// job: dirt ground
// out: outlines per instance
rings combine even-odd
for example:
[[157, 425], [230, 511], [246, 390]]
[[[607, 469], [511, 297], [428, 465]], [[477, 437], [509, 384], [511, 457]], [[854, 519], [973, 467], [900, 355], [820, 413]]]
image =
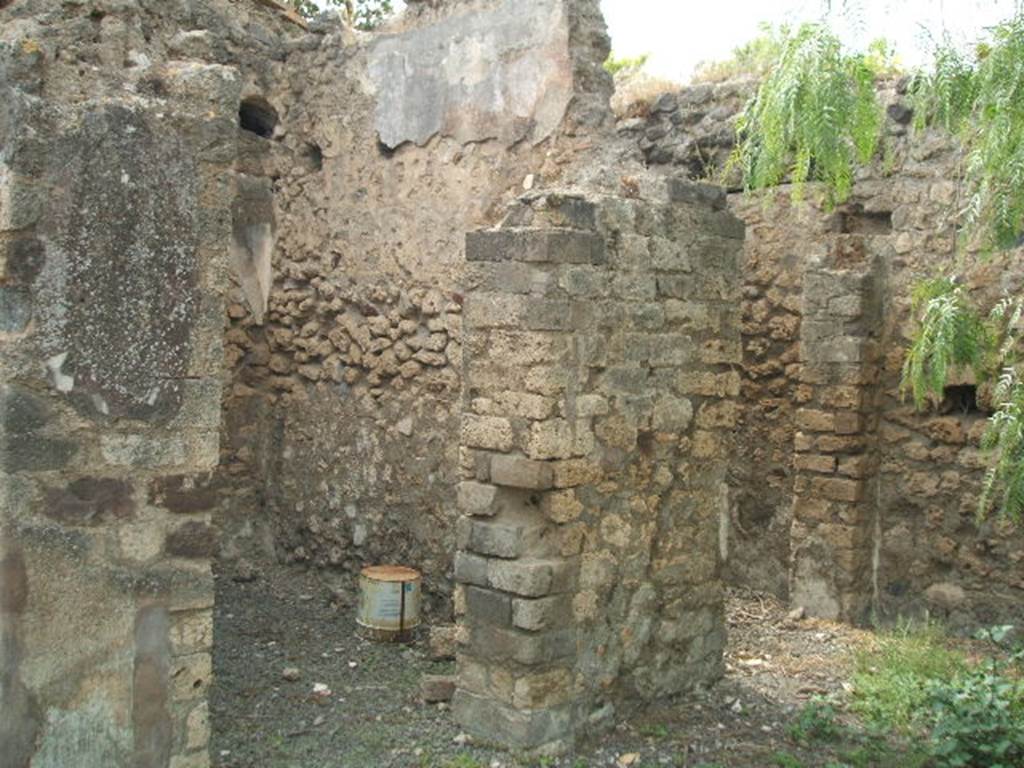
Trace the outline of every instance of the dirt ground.
[[[660, 704], [565, 758], [536, 761], [471, 743], [454, 722], [446, 705], [424, 705], [418, 697], [420, 675], [451, 672], [452, 663], [430, 661], [424, 637], [407, 646], [371, 643], [356, 636], [353, 605], [339, 606], [314, 573], [281, 569], [244, 584], [218, 576], [214, 689], [211, 694], [213, 762], [219, 768], [513, 768], [540, 766], [644, 768], [667, 766], [686, 768], [824, 767], [858, 747], [850, 743], [815, 744], [805, 748], [794, 742], [791, 725], [800, 708], [815, 696], [845, 697], [852, 649], [870, 639], [869, 633], [827, 622], [797, 619], [771, 597], [733, 591], [728, 602], [729, 641], [726, 678], [710, 692], [698, 693]], [[298, 668], [297, 680], [285, 679], [286, 668]]]

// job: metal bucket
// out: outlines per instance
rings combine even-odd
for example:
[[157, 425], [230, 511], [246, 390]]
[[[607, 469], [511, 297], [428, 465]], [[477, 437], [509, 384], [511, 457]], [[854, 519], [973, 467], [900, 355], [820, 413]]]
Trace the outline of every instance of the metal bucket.
[[372, 639], [384, 641], [399, 642], [411, 639], [414, 630], [420, 622], [421, 573], [413, 569], [400, 566], [371, 566], [363, 569], [360, 578], [360, 600], [357, 622], [363, 629], [363, 634]]

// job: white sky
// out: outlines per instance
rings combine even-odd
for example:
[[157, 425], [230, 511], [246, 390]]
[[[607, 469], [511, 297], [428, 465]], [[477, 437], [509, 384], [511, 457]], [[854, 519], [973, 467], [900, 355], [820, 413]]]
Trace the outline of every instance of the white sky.
[[[648, 72], [683, 82], [688, 81], [696, 64], [702, 60], [727, 58], [732, 49], [758, 35], [758, 22], [789, 23], [820, 19], [828, 8], [825, 0], [615, 0], [601, 0], [616, 56], [651, 55], [646, 68]], [[1014, 9], [1014, 0], [847, 0], [845, 13], [843, 0], [832, 0], [834, 26], [851, 46], [862, 47], [875, 38], [886, 37], [894, 44], [903, 63], [909, 65], [921, 63], [926, 54], [928, 32], [939, 38], [945, 28], [959, 40], [975, 39], [982, 29], [1010, 16]]]
[[[733, 49], [755, 37], [760, 22], [789, 23], [821, 19], [828, 9], [828, 0], [600, 0], [616, 56], [627, 57], [650, 54], [645, 71], [681, 82], [688, 82], [698, 62], [727, 58]], [[1011, 16], [1016, 0], [831, 0], [833, 25], [851, 47], [862, 48], [875, 38], [884, 37], [894, 44], [902, 62], [910, 67], [928, 59], [928, 35], [940, 38], [945, 30], [960, 42], [976, 39], [985, 28]], [[396, 9], [403, 5], [402, 0], [395, 0]]]

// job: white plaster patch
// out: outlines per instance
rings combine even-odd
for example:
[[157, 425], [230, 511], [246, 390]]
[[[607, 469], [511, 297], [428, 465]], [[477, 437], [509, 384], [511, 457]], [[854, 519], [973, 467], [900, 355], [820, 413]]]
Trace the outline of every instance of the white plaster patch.
[[[74, 386], [74, 377], [66, 374], [62, 373], [62, 367], [67, 357], [68, 352], [63, 352], [48, 359], [45, 364], [50, 374], [52, 383], [55, 389], [62, 393], [67, 393], [71, 392]], [[2, 207], [2, 201], [0, 201], [0, 207]]]
[[13, 211], [12, 208], [12, 196], [11, 192], [12, 188], [11, 174], [8, 167], [0, 160], [0, 231], [5, 230], [13, 229], [12, 222]]
[[362, 546], [366, 541], [368, 533], [365, 525], [358, 523], [353, 527], [353, 544], [356, 546]]
[[109, 415], [109, 407], [104, 398], [97, 394], [93, 393], [91, 396], [91, 400], [94, 407], [98, 412], [104, 415]]

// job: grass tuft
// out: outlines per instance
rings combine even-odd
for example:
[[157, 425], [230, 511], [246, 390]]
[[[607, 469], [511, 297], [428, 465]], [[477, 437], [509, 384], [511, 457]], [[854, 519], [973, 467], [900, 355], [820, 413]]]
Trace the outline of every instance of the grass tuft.
[[912, 625], [907, 624], [880, 635], [872, 647], [859, 651], [855, 658], [855, 669], [852, 682], [854, 687], [852, 709], [871, 726], [905, 732], [912, 724], [915, 717], [927, 704], [927, 683], [936, 679], [947, 679], [967, 669], [967, 660], [963, 653], [947, 648], [943, 641], [943, 632], [936, 624]]

